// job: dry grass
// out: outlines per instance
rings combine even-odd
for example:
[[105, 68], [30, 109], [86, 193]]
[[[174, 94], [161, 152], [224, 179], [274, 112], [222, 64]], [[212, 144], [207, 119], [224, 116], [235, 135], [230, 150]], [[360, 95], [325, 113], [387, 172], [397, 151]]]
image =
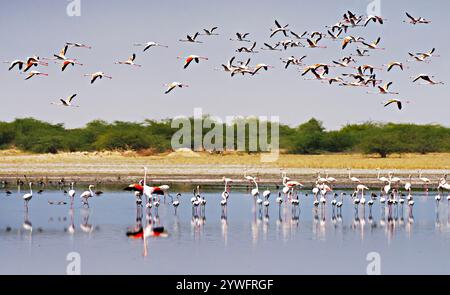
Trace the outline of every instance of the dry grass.
[[10, 164], [16, 165], [39, 164], [89, 164], [96, 165], [109, 164], [118, 165], [122, 164], [157, 165], [239, 165], [258, 167], [310, 168], [333, 168], [374, 169], [378, 168], [385, 169], [450, 169], [450, 153], [420, 154], [412, 154], [392, 155], [385, 159], [375, 156], [356, 154], [299, 155], [281, 155], [277, 161], [272, 163], [262, 163], [260, 155], [240, 153], [233, 153], [222, 155], [214, 155], [207, 153], [192, 153], [188, 152], [143, 156], [133, 152], [115, 152], [75, 153], [45, 154], [29, 154], [13, 150], [0, 151], [0, 164], [4, 166]]

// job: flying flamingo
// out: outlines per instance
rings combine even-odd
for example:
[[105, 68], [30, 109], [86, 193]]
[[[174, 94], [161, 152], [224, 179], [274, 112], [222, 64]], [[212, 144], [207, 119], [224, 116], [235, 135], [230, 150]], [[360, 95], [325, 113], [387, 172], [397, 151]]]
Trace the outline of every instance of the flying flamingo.
[[92, 47], [81, 43], [70, 42], [66, 42], [66, 46], [67, 45], [71, 47], [75, 47], [82, 48], [92, 49]]
[[165, 94], [167, 94], [173, 90], [174, 89], [178, 87], [180, 88], [185, 87], [189, 87], [189, 85], [178, 82], [174, 82], [164, 85], [168, 87], [166, 91], [165, 90]]
[[179, 59], [185, 59], [184, 66], [185, 69], [189, 66], [192, 61], [196, 61], [194, 62], [199, 63], [200, 59], [207, 60], [209, 58], [196, 55], [190, 55], [186, 57], [176, 57]]
[[371, 21], [375, 23], [383, 24], [386, 19], [383, 19], [382, 17], [374, 15], [368, 15], [366, 19], [364, 24], [365, 28]]
[[410, 20], [405, 20], [402, 22], [413, 24], [413, 25], [420, 24], [427, 24], [431, 23], [431, 21], [424, 19], [426, 18], [420, 17], [416, 18], [411, 15], [407, 12], [406, 11], [406, 15], [409, 19]]
[[156, 42], [150, 41], [151, 42], [141, 43], [135, 43], [134, 46], [144, 46], [143, 52], [144, 52], [151, 48], [152, 47], [163, 47], [168, 48], [168, 46], [157, 43]]
[[[396, 104], [398, 109], [401, 110], [403, 106], [403, 102], [401, 100], [397, 99], [391, 99], [385, 102], [384, 103], [384, 107], [390, 106], [389, 105], [394, 103]], [[410, 101], [406, 101], [407, 104]]]
[[220, 35], [216, 33], [213, 32], [219, 28], [216, 26], [215, 26], [210, 29], [203, 29], [204, 33], [204, 34], [201, 35], [211, 36], [216, 35]]
[[271, 31], [270, 38], [274, 36], [276, 33], [281, 32], [287, 37], [288, 37], [287, 32], [291, 31], [286, 27], [290, 26], [288, 24], [284, 26], [282, 26], [277, 22], [279, 21], [275, 20], [275, 24], [276, 26], [275, 28], [271, 28]]
[[92, 74], [86, 74], [83, 76], [87, 76], [91, 77], [91, 84], [92, 84], [98, 79], [102, 79], [104, 77], [110, 79], [112, 79], [112, 77], [107, 75], [103, 72], [96, 72]]
[[19, 70], [22, 70], [23, 66], [24, 68], [25, 62], [21, 60], [15, 60], [11, 62], [7, 61], [3, 62], [5, 63], [9, 63], [10, 65], [8, 69], [10, 72], [14, 67], [18, 66]]
[[65, 59], [62, 64], [62, 66], [61, 70], [63, 71], [68, 67], [66, 66], [71, 65], [73, 66], [78, 65], [82, 66], [84, 65], [76, 61], [76, 59]]
[[319, 46], [318, 43], [321, 38], [321, 37], [316, 40], [315, 41], [311, 39], [307, 39], [307, 42], [309, 46], [309, 48], [327, 48], [327, 46]]
[[410, 77], [415, 79], [413, 79], [413, 83], [421, 79], [427, 82], [420, 85], [435, 85], [444, 84], [444, 82], [436, 81], [435, 81], [431, 79], [435, 77], [433, 76], [432, 76], [424, 74], [419, 74], [421, 75]]
[[116, 63], [114, 64], [120, 64], [131, 65], [139, 67], [141, 67], [141, 65], [133, 63], [136, 58], [136, 54], [132, 53], [134, 54], [125, 61], [114, 62]]
[[250, 34], [248, 33], [240, 33], [238, 32], [236, 33], [237, 39], [234, 39], [230, 38], [231, 41], [250, 42], [251, 42], [250, 40], [246, 39], [245, 38]]
[[377, 92], [366, 92], [369, 94], [388, 94], [397, 95], [400, 93], [396, 92], [392, 92], [388, 90], [389, 88], [393, 83], [394, 82], [389, 82], [382, 86], [378, 86], [379, 91]]
[[258, 51], [254, 51], [254, 50], [256, 46], [256, 42], [255, 41], [251, 47], [241, 47], [236, 50], [236, 52], [240, 52], [253, 53], [258, 53]]
[[33, 66], [35, 66], [35, 67], [39, 65], [48, 66], [48, 63], [40, 61], [39, 57], [35, 56], [32, 56], [27, 59], [26, 65], [23, 71], [26, 72]]
[[382, 48], [378, 47], [379, 42], [381, 41], [381, 37], [378, 37], [378, 39], [369, 44], [370, 43], [367, 43], [363, 41], [361, 41], [362, 44], [366, 46], [370, 49], [376, 50], [375, 49], [381, 50], [385, 50], [385, 48]]
[[264, 69], [266, 72], [268, 69], [269, 68], [273, 68], [275, 67], [262, 63], [258, 64], [257, 64], [254, 69], [252, 73], [252, 75], [255, 75], [260, 69]]
[[[403, 63], [395, 61], [393, 62], [391, 62], [383, 66], [386, 66], [388, 72], [396, 66], [402, 70], [402, 71], [404, 70], [404, 66]], [[406, 68], [408, 68], [407, 66]]]
[[29, 74], [25, 79], [26, 80], [28, 80], [35, 76], [48, 76], [48, 74], [39, 72], [40, 71], [34, 71], [36, 70], [32, 71]]
[[274, 45], [271, 45], [267, 43], [264, 43], [264, 46], [266, 47], [261, 47], [261, 50], [266, 50], [277, 51], [281, 51], [281, 49], [278, 49], [276, 48], [282, 44], [279, 42]]
[[199, 36], [199, 32], [196, 32], [193, 36], [187, 35], [187, 39], [181, 39], [178, 41], [183, 42], [200, 43], [204, 43], [200, 41], [198, 41], [195, 39]]
[[77, 96], [77, 94], [74, 94], [69, 97], [65, 99], [61, 98], [59, 103], [50, 103], [52, 104], [64, 106], [69, 107], [80, 107], [77, 105], [73, 105], [72, 102], [73, 98]]

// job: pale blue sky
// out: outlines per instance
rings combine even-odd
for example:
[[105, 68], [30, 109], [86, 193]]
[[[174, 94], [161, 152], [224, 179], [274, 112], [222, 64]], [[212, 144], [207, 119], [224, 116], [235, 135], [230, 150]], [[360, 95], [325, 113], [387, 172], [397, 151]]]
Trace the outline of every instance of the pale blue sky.
[[[368, 28], [351, 30], [349, 34], [360, 35], [371, 41], [382, 36], [381, 46], [388, 50], [372, 52], [372, 57], [358, 60], [379, 66], [393, 60], [406, 60], [408, 51], [425, 51], [435, 47], [441, 56], [428, 64], [411, 63], [405, 72], [380, 73], [379, 77], [387, 81], [395, 81], [392, 90], [401, 92], [400, 98], [412, 101], [400, 112], [393, 108], [383, 109], [381, 102], [391, 97], [364, 94], [368, 89], [346, 88], [325, 85], [317, 81], [305, 81], [293, 67], [285, 71], [279, 57], [308, 55], [305, 63], [328, 62], [353, 52], [355, 45], [342, 52], [338, 43], [327, 40], [321, 43], [328, 49], [295, 48], [280, 52], [261, 51], [254, 55], [234, 53], [242, 43], [229, 41], [236, 31], [250, 32], [250, 39], [257, 41], [258, 50], [266, 40], [272, 43], [284, 39], [281, 34], [269, 40], [270, 29], [275, 19], [297, 32], [325, 30], [324, 26], [336, 23], [347, 9], [360, 13], [365, 12], [369, 0], [263, 1], [157, 1], [81, 0], [81, 17], [67, 17], [66, 8], [69, 1], [62, 0], [30, 1], [1, 1], [0, 8], [0, 61], [7, 61], [32, 55], [49, 56], [60, 51], [66, 41], [82, 42], [93, 46], [93, 50], [81, 49], [69, 49], [67, 56], [79, 59], [85, 66], [70, 68], [61, 74], [59, 65], [38, 68], [50, 77], [38, 77], [27, 81], [15, 71], [7, 72], [8, 65], [2, 63], [0, 73], [0, 121], [10, 121], [17, 117], [32, 117], [72, 127], [81, 126], [94, 119], [140, 121], [147, 118], [158, 119], [180, 115], [192, 116], [194, 107], [202, 107], [204, 112], [224, 118], [231, 115], [278, 115], [283, 123], [295, 125], [313, 117], [322, 120], [327, 128], [334, 129], [346, 124], [371, 120], [382, 121], [450, 124], [449, 113], [450, 40], [448, 35], [450, 2], [445, 0], [425, 1], [393, 1], [381, 0], [381, 13], [388, 21], [382, 26], [371, 24]], [[236, 54], [240, 60], [252, 57], [252, 64], [263, 62], [277, 67], [259, 75], [231, 78], [228, 74], [213, 70]], [[220, 36], [200, 38], [204, 44], [189, 44], [178, 42], [184, 35], [217, 25]], [[446, 85], [432, 87], [412, 85], [408, 77], [420, 73], [435, 74], [437, 80], [446, 81]], [[209, 57], [209, 61], [194, 64], [186, 70], [176, 56], [180, 55], [197, 54]], [[78, 92], [77, 103], [81, 108], [60, 108], [49, 103]], [[415, 26], [404, 24], [405, 12], [431, 19], [432, 25]], [[93, 85], [82, 75], [101, 70], [113, 76], [113, 80], [98, 81]], [[153, 48], [144, 53], [133, 42], [154, 41], [169, 45], [169, 49]], [[164, 95], [164, 83], [178, 81], [190, 84], [189, 88], [177, 89], [169, 95]], [[127, 59], [134, 51], [137, 55], [137, 63], [143, 64], [142, 68], [114, 65], [115, 61]], [[332, 69], [332, 77], [343, 70]]]

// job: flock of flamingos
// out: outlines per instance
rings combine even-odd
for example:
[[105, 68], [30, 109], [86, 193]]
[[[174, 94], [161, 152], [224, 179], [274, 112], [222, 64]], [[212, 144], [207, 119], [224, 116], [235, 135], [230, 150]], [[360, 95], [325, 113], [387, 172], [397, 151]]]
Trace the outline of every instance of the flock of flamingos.
[[[297, 57], [293, 55], [286, 58], [280, 58], [286, 69], [290, 67], [298, 67], [302, 76], [311, 75], [307, 80], [317, 80], [331, 84], [335, 83], [344, 87], [373, 87], [376, 91], [366, 93], [386, 95], [393, 97], [384, 102], [384, 106], [395, 105], [400, 109], [408, 100], [396, 98], [400, 93], [391, 91], [392, 81], [387, 81], [382, 85], [383, 81], [377, 77], [377, 71], [403, 71], [409, 68], [403, 61], [391, 61], [381, 66], [376, 66], [365, 63], [358, 63], [355, 58], [363, 60], [375, 52], [385, 50], [381, 45], [381, 37], [371, 42], [363, 37], [350, 34], [350, 30], [356, 28], [364, 28], [375, 25], [383, 25], [387, 20], [380, 16], [370, 15], [358, 15], [348, 10], [339, 21], [333, 25], [326, 26], [324, 31], [306, 31], [302, 33], [295, 33], [288, 24], [284, 25], [275, 20], [275, 27], [270, 29], [270, 38], [281, 36], [286, 38], [275, 43], [265, 42], [261, 50], [279, 52], [298, 47], [302, 47], [320, 50], [327, 47], [321, 43], [326, 39], [340, 42], [342, 51], [354, 47], [354, 53], [348, 54], [339, 60], [334, 60], [330, 63], [318, 63], [304, 64], [308, 56]], [[40, 66], [48, 66], [48, 61], [52, 60], [56, 63], [60, 63], [62, 71], [66, 71], [69, 67], [80, 66], [84, 65], [75, 58], [67, 57], [69, 48], [83, 48], [92, 49], [89, 45], [73, 42], [67, 42], [62, 50], [50, 58], [29, 57], [24, 60], [18, 59], [9, 62], [9, 70], [16, 69], [28, 73], [24, 80], [28, 80], [36, 76], [49, 76], [45, 72], [30, 69]], [[275, 67], [265, 63], [259, 63], [253, 66], [250, 65], [251, 59], [238, 61], [234, 55], [226, 64], [215, 70], [223, 70], [232, 76], [239, 75], [248, 75], [252, 76]], [[231, 41], [249, 45], [240, 47], [235, 50], [239, 54], [257, 54], [257, 43], [248, 39], [250, 34], [246, 32], [236, 32], [236, 38], [230, 38]], [[209, 29], [203, 29], [203, 33], [195, 32], [178, 41], [194, 44], [204, 43], [199, 38], [217, 36], [218, 27], [213, 27]], [[437, 57], [434, 48], [414, 53], [409, 51], [409, 58], [407, 62], [413, 61], [423, 63], [429, 63], [432, 57]], [[418, 74], [411, 77], [413, 82], [420, 81], [424, 84], [431, 85], [445, 84], [443, 82], [434, 80], [434, 76], [427, 74]], [[184, 60], [184, 68], [192, 67], [192, 62], [198, 63], [202, 60], [208, 61], [208, 57], [193, 54], [183, 57], [176, 58]], [[407, 13], [404, 22], [414, 25], [427, 25], [432, 22], [422, 17], [415, 17]], [[83, 75], [90, 77], [91, 84], [103, 78], [112, 79], [112, 77], [101, 70], [90, 74]], [[136, 63], [137, 56], [134, 52], [127, 60], [114, 62], [115, 64], [136, 67], [143, 66]], [[136, 43], [133, 45], [143, 47], [143, 53], [155, 47], [169, 47], [157, 42]], [[72, 103], [77, 94], [74, 94], [67, 98], [62, 98], [54, 104], [70, 107], [78, 107]], [[167, 83], [166, 95], [177, 88], [189, 87], [188, 83], [176, 82]], [[330, 77], [331, 68], [353, 69], [357, 71]]]
[[[379, 194], [372, 192], [366, 197], [365, 192], [370, 190], [359, 178], [352, 175], [349, 168], [348, 177], [343, 182], [354, 184], [354, 192], [348, 195], [344, 192], [338, 194], [333, 192], [333, 186], [339, 183], [337, 179], [328, 175], [322, 177], [319, 172], [311, 191], [313, 206], [324, 210], [329, 201], [334, 212], [341, 214], [344, 203], [344, 198], [348, 197], [355, 209], [356, 214], [361, 207], [364, 211], [367, 205], [370, 211], [377, 200], [391, 215], [393, 209], [397, 212], [407, 206], [411, 216], [414, 203], [412, 191], [412, 174], [405, 181], [389, 172], [387, 177], [381, 175], [378, 169], [377, 179], [380, 183], [381, 188]], [[176, 215], [182, 194], [178, 193], [174, 197], [169, 193], [170, 185], [148, 186], [147, 181], [147, 168], [144, 167], [144, 178], [137, 183], [130, 184], [124, 190], [134, 192], [136, 203], [138, 209], [145, 206], [150, 215], [153, 209], [157, 217], [161, 196], [170, 198], [169, 205], [173, 206]], [[290, 179], [282, 169], [281, 174], [281, 185], [277, 185], [277, 193], [275, 201], [280, 210], [283, 204], [291, 207], [293, 216], [299, 213], [301, 200], [300, 196], [304, 195], [306, 203], [309, 192], [301, 182]], [[247, 174], [247, 170], [245, 170], [242, 181], [248, 182], [248, 189], [256, 207], [266, 212], [271, 204], [270, 200], [271, 192], [268, 188], [261, 192], [259, 188], [259, 178]], [[193, 189], [193, 195], [190, 200], [193, 218], [204, 217], [207, 200], [200, 192], [200, 185]], [[222, 180], [224, 184], [224, 190], [221, 195], [220, 205], [223, 219], [227, 217], [227, 209], [233, 180], [224, 176]], [[434, 197], [438, 206], [445, 191], [450, 191], [450, 184], [447, 179], [446, 173], [437, 181], [437, 188], [438, 194]], [[104, 192], [100, 191], [93, 191], [95, 185], [89, 185], [88, 190], [83, 192], [79, 196], [83, 206], [89, 208], [89, 199]], [[422, 183], [424, 189], [428, 191], [429, 187], [435, 182], [425, 177], [418, 170], [418, 181]], [[29, 182], [30, 192], [23, 195], [26, 212], [28, 212], [28, 206], [33, 196], [32, 182]], [[72, 181], [68, 191], [63, 192], [68, 195], [72, 206], [77, 193], [74, 188], [74, 184]], [[152, 227], [151, 235], [159, 236], [166, 233], [162, 227]], [[49, 205], [64, 205], [68, 203], [64, 201], [55, 203], [49, 201]], [[446, 198], [450, 206], [450, 193]], [[8, 184], [3, 180], [3, 187]], [[64, 188], [65, 182], [59, 183]], [[10, 190], [5, 193], [11, 194]], [[22, 180], [19, 185], [23, 184]]]

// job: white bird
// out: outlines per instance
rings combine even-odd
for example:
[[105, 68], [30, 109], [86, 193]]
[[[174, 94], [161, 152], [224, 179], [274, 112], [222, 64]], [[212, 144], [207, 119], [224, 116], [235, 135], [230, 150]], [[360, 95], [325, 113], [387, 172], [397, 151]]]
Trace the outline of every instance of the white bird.
[[195, 39], [199, 36], [199, 32], [196, 32], [193, 36], [189, 35], [187, 35], [186, 39], [181, 39], [178, 41], [183, 42], [200, 43], [204, 43]]
[[92, 185], [89, 185], [88, 191], [84, 191], [80, 196], [81, 200], [82, 198], [82, 203], [83, 205], [87, 205], [89, 208], [88, 199], [94, 196], [94, 192], [91, 190], [96, 186]]
[[376, 40], [371, 43], [367, 43], [363, 41], [361, 41], [362, 44], [366, 46], [370, 49], [376, 50], [374, 49], [381, 50], [385, 50], [385, 48], [382, 48], [378, 47], [379, 43], [381, 40], [380, 36], [379, 38], [378, 36], [377, 40]]
[[141, 67], [142, 65], [137, 64], [134, 62], [136, 58], [136, 54], [134, 52], [133, 55], [129, 57], [126, 61], [120, 61], [114, 63], [116, 64], [127, 65], [138, 66], [136, 67]]
[[196, 55], [190, 55], [186, 57], [176, 57], [179, 59], [184, 59], [184, 68], [186, 69], [192, 61], [196, 61], [194, 62], [199, 63], [200, 59], [207, 60], [209, 58]]
[[68, 194], [70, 198], [74, 198], [76, 193], [74, 189], [74, 182], [71, 182], [71, 188], [68, 192]]
[[35, 76], [48, 76], [48, 74], [44, 73], [34, 70], [32, 71], [31, 71], [25, 79], [26, 80], [28, 80]]
[[358, 178], [354, 177], [351, 176], [351, 171], [352, 170], [348, 169], [348, 176], [349, 180], [355, 183], [360, 183], [360, 180]]
[[32, 182], [29, 182], [30, 192], [23, 195], [23, 197], [22, 197], [25, 203], [25, 205], [28, 209], [28, 204], [31, 199], [32, 199], [33, 195], [32, 186]]
[[250, 40], [246, 39], [245, 38], [250, 34], [248, 33], [242, 33], [238, 32], [236, 33], [237, 39], [234, 39], [230, 38], [231, 41], [250, 42], [251, 42]]
[[22, 70], [23, 66], [24, 68], [25, 62], [21, 60], [15, 60], [11, 62], [3, 62], [5, 63], [9, 63], [10, 65], [8, 69], [10, 72], [14, 67], [18, 66], [19, 70]]
[[103, 72], [99, 72], [101, 71], [90, 74], [86, 74], [83, 76], [90, 76], [91, 78], [91, 84], [92, 84], [98, 79], [102, 79], [104, 77], [110, 79], [112, 79], [112, 77], [107, 75]]
[[426, 82], [425, 85], [437, 85], [444, 84], [444, 82], [440, 81], [435, 81], [431, 79], [435, 77], [433, 76], [432, 76], [424, 74], [419, 74], [421, 75], [410, 77], [415, 79], [413, 79], [413, 83], [421, 79], [422, 80]]
[[427, 24], [431, 23], [431, 21], [424, 19], [426, 18], [420, 17], [416, 18], [411, 15], [407, 12], [406, 13], [407, 18], [408, 16], [408, 20], [404, 20], [403, 22], [413, 24], [413, 25], [420, 24]]
[[135, 43], [134, 46], [142, 46], [144, 47], [143, 52], [144, 52], [153, 47], [163, 47], [168, 48], [168, 46], [164, 45], [151, 41], [150, 42], [142, 43]]
[[210, 36], [216, 35], [220, 35], [216, 33], [213, 32], [219, 28], [216, 26], [215, 26], [210, 29], [204, 29], [202, 30], [206, 33], [201, 35], [205, 35]]
[[80, 107], [77, 105], [73, 105], [72, 102], [73, 98], [77, 96], [77, 94], [74, 94], [69, 97], [65, 99], [61, 98], [60, 101], [61, 102], [56, 103], [52, 102], [51, 104], [59, 105], [69, 107]]
[[167, 94], [173, 90], [174, 89], [178, 87], [181, 88], [185, 87], [189, 87], [189, 85], [188, 84], [184, 84], [180, 82], [174, 82], [164, 85], [168, 87], [166, 91], [165, 90], [165, 94]]
[[275, 28], [271, 28], [271, 31], [270, 38], [274, 36], [276, 33], [281, 32], [287, 37], [288, 37], [287, 32], [291, 31], [286, 27], [290, 26], [288, 24], [284, 26], [282, 26], [277, 22], [279, 21], [275, 20], [275, 24], [276, 26]]
[[72, 42], [66, 42], [66, 46], [67, 45], [71, 47], [75, 47], [82, 48], [92, 49], [92, 47], [88, 45], [80, 43]]

